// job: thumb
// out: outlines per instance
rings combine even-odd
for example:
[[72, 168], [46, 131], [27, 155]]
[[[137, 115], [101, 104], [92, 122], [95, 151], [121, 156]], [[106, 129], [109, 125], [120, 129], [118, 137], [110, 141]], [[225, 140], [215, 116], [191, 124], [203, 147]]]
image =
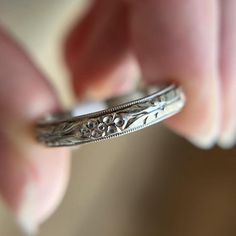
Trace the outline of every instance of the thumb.
[[51, 214], [60, 201], [64, 193], [68, 177], [69, 165], [68, 151], [64, 149], [50, 149], [43, 147], [35, 142], [32, 130], [32, 123], [39, 117], [60, 107], [55, 93], [52, 88], [43, 76], [35, 67], [20, 47], [8, 36], [0, 28], [0, 123], [0, 191], [2, 198], [16, 216], [18, 221], [27, 233], [33, 233], [41, 222]]

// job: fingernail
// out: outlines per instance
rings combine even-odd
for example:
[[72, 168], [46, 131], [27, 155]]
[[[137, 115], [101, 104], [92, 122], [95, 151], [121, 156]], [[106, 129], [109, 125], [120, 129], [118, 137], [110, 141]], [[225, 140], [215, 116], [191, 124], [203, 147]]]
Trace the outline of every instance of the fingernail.
[[90, 86], [90, 87], [86, 92], [84, 95], [86, 97], [97, 99], [105, 98], [113, 96], [118, 96], [121, 94], [122, 94], [126, 93], [134, 88], [137, 83], [138, 79], [137, 78], [133, 79], [131, 78], [127, 79], [126, 77], [114, 77], [116, 78], [109, 79], [99, 84], [95, 84], [94, 86]]
[[32, 236], [37, 234], [38, 230], [39, 223], [37, 219], [37, 207], [40, 207], [38, 206], [37, 205], [38, 201], [37, 200], [37, 192], [35, 187], [35, 183], [31, 182], [27, 182], [29, 183], [26, 185], [22, 199], [23, 199], [21, 204], [17, 213], [17, 221], [24, 234], [28, 236]]
[[214, 134], [210, 135], [205, 135], [188, 138], [189, 141], [194, 145], [202, 149], [210, 149], [215, 146], [216, 143], [218, 138], [217, 139], [218, 135]]
[[221, 136], [218, 141], [218, 145], [222, 148], [229, 149], [233, 147], [236, 143], [236, 131], [235, 129], [231, 129], [226, 131], [221, 135]]
[[118, 96], [120, 95], [128, 92], [137, 86], [140, 77], [140, 73], [139, 68], [136, 62], [132, 60], [128, 59], [127, 59], [119, 66], [115, 69], [111, 75], [105, 80], [104, 80], [99, 83], [93, 85], [88, 89], [87, 90], [85, 96], [95, 98], [104, 98], [114, 96]]

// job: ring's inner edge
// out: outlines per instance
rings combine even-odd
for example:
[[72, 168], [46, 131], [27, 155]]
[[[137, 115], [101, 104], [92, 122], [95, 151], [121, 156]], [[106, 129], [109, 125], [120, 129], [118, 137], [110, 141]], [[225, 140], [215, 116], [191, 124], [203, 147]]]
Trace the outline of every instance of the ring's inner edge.
[[144, 87], [125, 95], [118, 96], [108, 99], [104, 101], [87, 101], [83, 103], [77, 104], [71, 111], [49, 115], [42, 120], [43, 124], [44, 122], [53, 121], [57, 121], [84, 115], [91, 113], [97, 112], [108, 109], [112, 107], [114, 107], [119, 106], [128, 102], [144, 98], [158, 92], [158, 91], [162, 91], [164, 86], [150, 86], [148, 87]]

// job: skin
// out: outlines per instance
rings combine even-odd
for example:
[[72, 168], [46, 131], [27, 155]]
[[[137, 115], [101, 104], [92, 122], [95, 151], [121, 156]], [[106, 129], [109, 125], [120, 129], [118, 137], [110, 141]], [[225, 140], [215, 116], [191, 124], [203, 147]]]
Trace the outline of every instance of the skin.
[[[236, 113], [231, 107], [235, 107], [236, 95], [235, 63], [236, 59], [236, 37], [235, 18], [236, 2], [232, 0], [125, 0], [99, 0], [94, 3], [81, 21], [76, 24], [66, 39], [64, 50], [66, 63], [70, 71], [75, 94], [78, 98], [84, 96], [88, 93], [101, 97], [105, 97], [115, 93], [119, 94], [133, 86], [137, 74], [136, 63], [138, 62], [144, 79], [151, 83], [159, 83], [174, 82], [182, 86], [186, 95], [187, 103], [183, 111], [165, 123], [176, 132], [199, 146], [208, 148], [217, 143], [224, 147], [229, 147], [233, 145], [236, 131]], [[13, 211], [24, 230], [28, 232], [34, 232], [39, 224], [45, 220], [57, 207], [65, 191], [69, 173], [69, 150], [63, 148], [55, 149], [45, 148], [35, 142], [32, 130], [32, 125], [35, 120], [49, 112], [60, 109], [60, 105], [53, 89], [47, 80], [24, 51], [5, 30], [0, 29], [0, 155], [0, 189], [1, 195], [9, 207]]]

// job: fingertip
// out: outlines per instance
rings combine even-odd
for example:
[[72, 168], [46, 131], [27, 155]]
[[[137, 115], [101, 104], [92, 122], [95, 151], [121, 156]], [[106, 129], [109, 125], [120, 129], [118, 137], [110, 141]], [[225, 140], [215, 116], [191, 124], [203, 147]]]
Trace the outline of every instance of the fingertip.
[[106, 94], [108, 89], [113, 87], [114, 84], [122, 80], [122, 69], [124, 72], [124, 63], [129, 55], [128, 48], [129, 50], [128, 17], [128, 10], [127, 5], [120, 1], [100, 0], [102, 1], [95, 1], [87, 13], [81, 21], [77, 22], [71, 32], [67, 35], [65, 43], [65, 59], [71, 76], [73, 87], [77, 97], [81, 97], [89, 93], [94, 92], [95, 88], [101, 92], [97, 91], [101, 94], [106, 89], [101, 87], [109, 87], [105, 92]]
[[169, 119], [166, 123], [171, 128], [179, 134], [183, 136], [193, 144], [198, 147], [205, 149], [209, 149], [215, 146], [220, 135], [221, 113], [221, 109], [220, 90], [218, 81], [216, 75], [213, 77], [211, 82], [209, 78], [201, 80], [206, 81], [204, 85], [200, 83], [196, 82], [195, 86], [192, 86], [193, 80], [187, 84], [184, 80], [181, 85], [186, 86], [184, 90], [186, 95], [186, 104], [182, 112], [174, 117]]

